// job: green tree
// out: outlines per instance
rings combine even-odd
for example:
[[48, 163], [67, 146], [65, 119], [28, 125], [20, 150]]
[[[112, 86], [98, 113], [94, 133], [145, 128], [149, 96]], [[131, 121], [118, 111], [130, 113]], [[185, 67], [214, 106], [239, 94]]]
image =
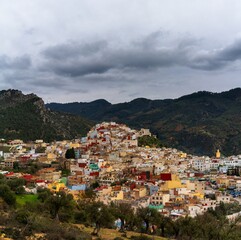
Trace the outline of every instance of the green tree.
[[[67, 194], [64, 192], [61, 191], [50, 195], [45, 202], [46, 207], [48, 208], [50, 213], [52, 217], [53, 218], [57, 220], [68, 221], [72, 216], [73, 211], [74, 207], [73, 197], [71, 194]], [[65, 216], [62, 218], [59, 216], [60, 212], [63, 215]]]
[[168, 217], [164, 216], [160, 214], [159, 215], [155, 220], [154, 222], [156, 226], [160, 229], [161, 233], [161, 236], [164, 237], [166, 236], [166, 232], [169, 231], [169, 230], [171, 226], [171, 219]]
[[104, 204], [100, 202], [94, 202], [92, 203], [91, 203], [86, 206], [87, 220], [89, 223], [94, 224], [94, 229], [92, 233], [94, 235], [98, 235], [101, 228], [102, 227], [111, 227], [113, 226], [114, 218], [110, 211], [109, 207]]
[[28, 168], [27, 172], [31, 174], [35, 174], [38, 170], [40, 170], [41, 167], [40, 166], [37, 162], [31, 162], [28, 164]]
[[25, 179], [19, 178], [15, 178], [17, 179], [13, 179], [7, 180], [6, 184], [7, 182], [7, 184], [11, 189], [13, 191], [16, 193], [19, 189], [20, 191], [20, 188], [24, 186], [26, 182]]
[[92, 189], [96, 189], [96, 188], [100, 187], [100, 184], [96, 181], [92, 183], [91, 186]]
[[18, 188], [17, 186], [15, 193], [18, 194], [22, 194], [26, 193], [25, 188], [23, 186], [19, 186]]
[[0, 184], [5, 184], [6, 183], [6, 179], [4, 175], [2, 174], [0, 174]]
[[138, 218], [141, 225], [144, 223], [145, 229], [144, 228], [145, 233], [148, 233], [149, 229], [151, 224], [155, 223], [155, 219], [158, 217], [158, 213], [155, 209], [151, 209], [147, 207], [145, 208], [138, 208], [136, 214], [137, 218]]
[[0, 197], [9, 205], [14, 205], [16, 201], [16, 198], [14, 194], [11, 190], [9, 186], [5, 184], [1, 184], [0, 187]]
[[35, 149], [35, 153], [45, 153], [46, 147], [42, 147], [40, 146]]
[[90, 201], [91, 202], [95, 201], [96, 197], [96, 193], [94, 192], [92, 188], [87, 188], [84, 193], [83, 196], [82, 196], [85, 201]]
[[180, 228], [179, 235], [182, 239], [187, 239], [189, 240], [196, 239], [197, 235], [197, 232], [196, 219], [194, 219], [190, 217], [186, 216], [188, 217], [182, 217], [178, 219]]
[[65, 158], [68, 159], [74, 159], [75, 157], [75, 153], [74, 148], [70, 148], [72, 149], [67, 149], [66, 153], [65, 154]]
[[153, 136], [141, 136], [143, 137], [139, 137], [138, 140], [138, 146], [142, 146], [157, 147], [162, 147], [162, 145], [160, 141], [160, 140]]
[[119, 204], [112, 204], [111, 209], [112, 207], [113, 214], [117, 219], [118, 217], [121, 221], [121, 226], [120, 231], [124, 232], [124, 229], [125, 225], [128, 226], [133, 218], [134, 218], [134, 213], [133, 209], [132, 209], [130, 204], [126, 203], [121, 203]]
[[37, 189], [38, 199], [42, 202], [43, 202], [51, 196], [51, 193], [49, 189], [43, 189], [39, 188]]
[[225, 217], [221, 219], [216, 218], [214, 215], [208, 212], [205, 213], [205, 214], [197, 216], [195, 219], [198, 223], [197, 232], [198, 230], [198, 236], [205, 240], [210, 240], [221, 239], [221, 236], [225, 230], [225, 225], [228, 223]]
[[13, 169], [15, 170], [19, 170], [19, 163], [18, 162], [14, 162], [13, 165]]

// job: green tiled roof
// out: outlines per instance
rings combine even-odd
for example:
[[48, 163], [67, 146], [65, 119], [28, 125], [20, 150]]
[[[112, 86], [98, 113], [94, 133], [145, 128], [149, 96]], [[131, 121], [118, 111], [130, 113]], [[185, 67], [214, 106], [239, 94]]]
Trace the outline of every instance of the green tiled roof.
[[62, 183], [64, 183], [66, 186], [67, 182], [67, 178], [66, 177], [62, 177], [59, 182]]
[[161, 204], [162, 205], [151, 205], [147, 206], [151, 209], [154, 209], [159, 210], [164, 208], [165, 207]]
[[98, 170], [99, 168], [97, 164], [90, 164], [89, 166], [91, 170]]

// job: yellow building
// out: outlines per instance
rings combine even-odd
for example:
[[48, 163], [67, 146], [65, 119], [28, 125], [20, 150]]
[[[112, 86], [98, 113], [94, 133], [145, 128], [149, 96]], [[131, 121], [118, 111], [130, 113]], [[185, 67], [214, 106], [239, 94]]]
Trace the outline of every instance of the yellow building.
[[164, 181], [166, 182], [162, 185], [162, 189], [166, 189], [170, 190], [168, 189], [181, 188], [185, 186], [181, 183], [181, 182], [179, 178], [176, 174], [172, 174], [172, 180], [168, 181]]
[[136, 199], [138, 199], [146, 196], [147, 195], [147, 191], [145, 187], [141, 187], [133, 189], [133, 191], [132, 196]]
[[216, 180], [217, 184], [222, 187], [228, 187], [229, 185], [229, 179], [225, 176], [219, 176], [221, 177], [217, 177]]
[[50, 160], [54, 161], [55, 160], [57, 156], [56, 155], [52, 153], [48, 153], [47, 155], [47, 159]]
[[201, 181], [203, 182], [199, 181], [187, 180], [186, 183], [187, 189], [193, 192], [195, 192], [203, 195], [205, 190], [205, 182]]
[[123, 200], [124, 198], [124, 193], [121, 189], [120, 191], [112, 191], [111, 194], [111, 201], [118, 200]]
[[40, 169], [37, 173], [38, 179], [40, 179], [52, 182], [58, 181], [61, 177], [61, 171], [54, 170], [56, 169], [54, 168], [42, 168], [44, 169]]
[[119, 156], [122, 157], [126, 157], [127, 153], [128, 152], [122, 151], [120, 153], [119, 151]]
[[113, 171], [113, 167], [109, 165], [110, 166], [106, 167], [106, 172], [110, 173], [111, 172]]
[[51, 191], [58, 192], [62, 189], [66, 188], [65, 184], [61, 182], [54, 182], [50, 184], [48, 184], [48, 189]]
[[41, 147], [47, 147], [47, 143], [43, 142], [42, 144], [41, 142]]
[[80, 144], [78, 143], [73, 143], [71, 142], [70, 144], [70, 148], [79, 148], [80, 146]]
[[156, 205], [162, 205], [160, 204], [164, 205], [167, 204], [165, 203], [170, 201], [170, 194], [168, 193], [169, 194], [163, 193], [163, 192], [159, 190], [160, 191], [158, 191], [154, 194], [151, 196], [151, 201], [150, 199], [151, 204]]
[[182, 188], [183, 186], [180, 180], [178, 181], [174, 180], [170, 180], [172, 181], [166, 181], [163, 186], [163, 189], [171, 189], [178, 188]]
[[185, 153], [181, 152], [179, 155], [180, 158], [186, 158], [187, 157], [187, 153]]
[[204, 199], [204, 194], [203, 194], [196, 192], [194, 193], [190, 193], [189, 196], [193, 198], [194, 197], [198, 198], [199, 199]]
[[221, 154], [219, 150], [220, 149], [217, 149], [216, 154], [216, 158], [220, 158]]
[[72, 194], [74, 200], [76, 200], [76, 201], [80, 199], [84, 199], [83, 198], [85, 191], [81, 190], [72, 190], [67, 193]]

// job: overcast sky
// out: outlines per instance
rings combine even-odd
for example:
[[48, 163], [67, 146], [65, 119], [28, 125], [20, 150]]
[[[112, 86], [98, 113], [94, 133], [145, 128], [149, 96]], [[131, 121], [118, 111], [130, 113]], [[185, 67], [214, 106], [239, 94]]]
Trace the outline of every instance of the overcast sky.
[[102, 98], [114, 103], [128, 101], [138, 97], [143, 97], [154, 99], [175, 98], [196, 91], [205, 90], [217, 92], [241, 86], [241, 0], [105, 0], [0, 0], [0, 89], [18, 89], [26, 93], [35, 93], [41, 97], [47, 102], [64, 102], [79, 101], [84, 102]]

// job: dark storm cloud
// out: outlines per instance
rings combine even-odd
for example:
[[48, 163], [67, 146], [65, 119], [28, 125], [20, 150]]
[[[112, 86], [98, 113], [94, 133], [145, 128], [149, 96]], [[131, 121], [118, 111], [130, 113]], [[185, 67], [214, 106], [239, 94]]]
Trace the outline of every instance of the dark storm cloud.
[[220, 52], [218, 55], [218, 59], [222, 61], [233, 61], [240, 60], [241, 58], [241, 39], [239, 39], [229, 46], [222, 50]]
[[226, 66], [228, 64], [218, 59], [218, 53], [206, 52], [201, 52], [203, 53], [199, 53], [189, 59], [189, 66], [194, 69], [198, 69], [202, 70], [211, 71], [219, 69]]
[[186, 54], [185, 46], [167, 47], [163, 46], [160, 47], [155, 44], [150, 44], [156, 41], [159, 34], [155, 33], [150, 35], [141, 42], [135, 44], [131, 43], [124, 47], [114, 46], [116, 47], [110, 46], [105, 41], [90, 43], [92, 44], [66, 44], [50, 47], [43, 51], [43, 55], [45, 58], [46, 62], [40, 69], [45, 70], [52, 71], [59, 75], [72, 76], [74, 77], [97, 73], [104, 73], [110, 70], [117, 69], [143, 69], [165, 67], [169, 67], [173, 65], [181, 65], [183, 60], [183, 54]]
[[162, 41], [163, 34], [159, 31], [151, 34], [137, 42], [132, 42], [123, 46], [112, 46], [105, 41], [101, 41], [85, 44], [75, 44], [77, 43], [57, 45], [46, 49], [42, 52], [46, 62], [42, 65], [40, 70], [51, 71], [59, 75], [75, 77], [91, 74], [100, 74], [117, 69], [125, 71], [126, 70], [137, 69], [141, 70], [150, 69], [155, 69], [167, 67], [178, 66], [209, 71], [220, 69], [226, 66], [231, 62], [241, 59], [241, 41], [238, 41], [222, 49], [214, 50], [200, 50], [199, 41], [191, 38], [185, 38], [174, 41], [172, 45]]
[[5, 69], [17, 70], [22, 69], [28, 69], [31, 65], [31, 60], [29, 56], [25, 55], [18, 57], [13, 58], [3, 55], [1, 56], [0, 57], [0, 69], [4, 70]]
[[41, 53], [47, 58], [52, 59], [63, 59], [74, 58], [80, 56], [88, 56], [94, 54], [107, 47], [107, 42], [105, 41], [97, 41], [97, 42], [81, 44], [74, 42], [61, 45], [57, 45], [46, 49]]
[[39, 69], [52, 71], [59, 75], [74, 77], [98, 73], [98, 74], [106, 72], [109, 69], [113, 67], [112, 64], [103, 61], [103, 56], [99, 57], [99, 52], [103, 52], [107, 45], [107, 41], [97, 41], [97, 42], [81, 44], [71, 43], [50, 47], [46, 49], [42, 52], [43, 56], [48, 60], [46, 64]]
[[107, 64], [100, 60], [96, 59], [92, 59], [89, 61], [85, 61], [77, 59], [71, 59], [73, 60], [65, 61], [64, 60], [58, 61], [49, 61], [48, 64], [40, 68], [42, 70], [46, 71], [46, 70], [51, 72], [52, 71], [56, 74], [61, 76], [68, 77], [73, 77], [84, 76], [90, 74], [100, 74], [105, 72], [112, 68], [112, 66]]
[[215, 70], [223, 68], [229, 64], [233, 63], [237, 61], [241, 60], [241, 38], [233, 43], [221, 49], [211, 51], [207, 51], [202, 53], [197, 54], [192, 60], [191, 67], [203, 70]]

